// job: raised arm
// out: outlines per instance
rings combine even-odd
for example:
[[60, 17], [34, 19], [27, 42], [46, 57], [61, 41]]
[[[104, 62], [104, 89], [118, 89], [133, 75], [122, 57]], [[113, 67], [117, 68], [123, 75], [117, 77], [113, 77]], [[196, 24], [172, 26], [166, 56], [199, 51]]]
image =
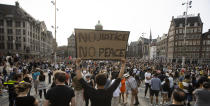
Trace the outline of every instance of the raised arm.
[[81, 60], [82, 59], [78, 58], [76, 60], [76, 77], [79, 81], [82, 77], [81, 71], [80, 68], [80, 64]]
[[108, 88], [108, 91], [113, 92], [114, 92], [114, 91], [119, 85], [121, 81], [121, 79], [124, 73], [125, 67], [125, 63], [126, 63], [125, 59], [121, 59], [121, 63], [122, 63], [121, 67], [120, 72], [117, 79], [113, 82], [115, 83], [111, 83], [113, 84]]
[[121, 65], [120, 74], [119, 72], [118, 78], [122, 78], [123, 75], [125, 70], [126, 60], [125, 59], [121, 59]]
[[96, 90], [94, 88], [88, 85], [86, 81], [82, 78], [81, 70], [80, 69], [80, 64], [81, 60], [79, 57], [76, 61], [76, 67], [77, 65], [76, 70], [76, 77], [78, 81], [79, 79], [79, 81], [82, 85], [82, 87], [86, 90], [87, 90], [90, 95], [94, 93], [93, 92]]

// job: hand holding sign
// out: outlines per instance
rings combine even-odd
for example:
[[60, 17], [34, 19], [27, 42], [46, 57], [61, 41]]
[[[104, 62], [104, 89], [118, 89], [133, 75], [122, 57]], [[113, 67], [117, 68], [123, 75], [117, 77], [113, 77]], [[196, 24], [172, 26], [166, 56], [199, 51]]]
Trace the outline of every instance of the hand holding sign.
[[75, 29], [76, 45], [77, 58], [78, 57], [82, 59], [107, 60], [119, 60], [126, 57], [126, 53], [127, 45], [129, 34], [131, 32], [125, 31], [114, 31], [106, 30], [98, 31], [87, 29]]

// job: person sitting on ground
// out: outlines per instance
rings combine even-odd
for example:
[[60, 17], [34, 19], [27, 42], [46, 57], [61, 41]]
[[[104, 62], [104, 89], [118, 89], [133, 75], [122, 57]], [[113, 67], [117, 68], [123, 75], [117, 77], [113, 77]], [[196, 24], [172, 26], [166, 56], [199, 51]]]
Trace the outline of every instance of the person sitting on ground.
[[37, 100], [32, 96], [28, 96], [28, 93], [31, 87], [31, 84], [27, 82], [22, 82], [17, 85], [15, 85], [15, 88], [17, 95], [15, 102], [15, 106], [37, 106], [39, 105]]
[[125, 68], [125, 59], [122, 59], [121, 61], [122, 63], [120, 72], [117, 79], [114, 82], [111, 86], [106, 89], [104, 89], [104, 86], [106, 82], [107, 78], [105, 74], [101, 73], [97, 75], [96, 74], [96, 79], [97, 89], [94, 88], [88, 85], [86, 81], [82, 78], [81, 70], [79, 68], [81, 60], [82, 59], [77, 59], [76, 63], [77, 67], [76, 76], [78, 80], [79, 80], [85, 90], [87, 90], [87, 92], [90, 98], [91, 102], [91, 106], [111, 106], [111, 102], [113, 94], [113, 93], [115, 90], [119, 85], [121, 81], [121, 77], [123, 76]]
[[173, 97], [172, 102], [173, 103], [167, 106], [184, 106], [184, 103], [186, 99], [186, 95], [184, 91], [182, 89], [178, 88], [174, 90], [172, 94], [172, 99]]

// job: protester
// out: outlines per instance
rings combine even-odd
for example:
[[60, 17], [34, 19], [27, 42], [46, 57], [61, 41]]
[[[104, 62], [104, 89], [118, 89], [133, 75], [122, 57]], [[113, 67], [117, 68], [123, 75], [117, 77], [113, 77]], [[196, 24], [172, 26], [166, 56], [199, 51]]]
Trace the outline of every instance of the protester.
[[[120, 94], [120, 90], [121, 84], [119, 84], [119, 85], [115, 90], [113, 93], [112, 102], [111, 101], [111, 106], [117, 106], [119, 102]], [[112, 78], [111, 84], [113, 84], [115, 82], [116, 78], [115, 76], [114, 78]]]
[[166, 77], [164, 82], [162, 82], [162, 103], [163, 105], [166, 101], [166, 105], [169, 100], [168, 99], [168, 94], [170, 91], [170, 83], [168, 77], [167, 79]]
[[173, 75], [170, 73], [168, 78], [170, 83], [170, 93], [169, 91], [168, 96], [169, 100], [171, 98], [171, 94], [172, 94], [174, 87], [173, 89], [174, 85], [174, 82]]
[[9, 99], [9, 106], [14, 106], [15, 100], [17, 95], [15, 91], [15, 85], [20, 84], [18, 83], [22, 81], [22, 75], [20, 74], [15, 74], [14, 76], [14, 80], [10, 80], [6, 82], [4, 82], [4, 85], [8, 85], [8, 89]]
[[91, 106], [111, 106], [111, 102], [113, 94], [113, 93], [115, 90], [119, 85], [121, 81], [121, 77], [123, 76], [125, 68], [125, 60], [122, 60], [121, 63], [122, 63], [120, 72], [117, 79], [114, 82], [111, 86], [106, 89], [104, 89], [104, 85], [105, 85], [107, 79], [106, 75], [105, 75], [101, 73], [97, 75], [96, 74], [96, 79], [97, 89], [94, 88], [89, 86], [88, 85], [84, 80], [82, 77], [81, 70], [79, 68], [81, 60], [79, 59], [77, 59], [76, 64], [77, 66], [76, 77], [80, 82], [85, 90], [87, 90], [87, 92], [90, 97], [91, 102]]
[[183, 85], [183, 89], [186, 94], [187, 100], [187, 105], [190, 106], [190, 102], [192, 101], [192, 91], [193, 93], [192, 83], [190, 79], [190, 75], [188, 74], [189, 75], [185, 75], [185, 78], [183, 82], [182, 81]]
[[156, 99], [156, 103], [158, 106], [158, 98], [159, 92], [161, 89], [161, 82], [159, 78], [157, 76], [159, 75], [155, 74], [154, 74], [153, 78], [151, 80], [151, 87], [150, 96], [151, 104], [153, 104], [153, 96], [155, 95]]
[[[27, 69], [23, 69], [23, 81], [30, 83], [32, 82], [32, 79], [28, 73], [28, 70]], [[28, 94], [30, 97], [30, 92], [31, 88], [30, 87]]]
[[44, 93], [44, 97], [46, 97], [46, 92], [47, 86], [45, 80], [46, 80], [46, 76], [45, 76], [43, 71], [40, 71], [40, 75], [38, 77], [38, 82], [39, 80], [38, 87], [40, 99], [42, 102], [42, 90]]
[[[85, 100], [83, 99], [84, 97], [84, 89], [82, 88], [82, 84], [80, 82], [77, 78], [78, 77], [74, 77], [72, 83], [73, 88], [74, 86], [75, 98], [75, 102], [76, 100], [75, 105], [76, 106], [84, 106], [85, 104]], [[89, 96], [88, 93], [87, 96]], [[86, 92], [88, 92], [87, 90]]]
[[48, 75], [48, 83], [51, 84], [51, 77], [53, 74], [52, 70], [49, 68], [47, 69]]
[[126, 89], [126, 82], [125, 75], [124, 75], [121, 81], [120, 93], [119, 104], [121, 102], [121, 98], [122, 96], [123, 103], [124, 105], [125, 101], [125, 94], [124, 96]]
[[184, 106], [184, 101], [186, 100], [186, 96], [185, 92], [181, 89], [177, 88], [179, 89], [174, 89], [173, 93], [172, 94], [172, 104], [168, 105], [169, 106]]
[[[139, 103], [138, 96], [138, 87], [137, 82], [133, 76], [133, 74], [130, 70], [130, 74], [129, 72], [130, 76], [127, 80], [127, 84], [126, 84], [131, 91], [131, 100], [130, 104], [131, 106], [136, 105], [140, 104]], [[135, 104], [133, 104], [134, 102], [134, 97], [135, 99]]]
[[145, 97], [146, 97], [148, 89], [150, 90], [151, 76], [150, 69], [147, 69], [147, 72], [145, 74]]
[[206, 81], [208, 82], [204, 82], [202, 85], [202, 88], [197, 89], [192, 93], [195, 95], [196, 101], [194, 106], [210, 106], [210, 99], [209, 101], [210, 95], [210, 81]]
[[56, 71], [58, 72], [55, 72], [54, 77], [54, 81], [55, 79], [56, 86], [48, 90], [46, 95], [46, 99], [44, 103], [44, 106], [75, 106], [75, 95], [73, 89], [65, 85], [66, 75], [65, 77], [65, 72], [60, 71]]
[[31, 87], [31, 84], [27, 82], [22, 82], [17, 85], [15, 85], [15, 88], [17, 95], [15, 102], [15, 106], [39, 106], [39, 104], [37, 100], [32, 96], [28, 96], [28, 93]]
[[36, 78], [40, 75], [40, 71], [39, 73], [40, 69], [39, 68], [35, 69], [32, 73], [32, 77], [34, 85], [34, 87], [36, 95], [37, 95], [38, 89], [38, 79]]
[[[85, 76], [87, 84], [90, 86], [94, 88], [95, 87], [94, 82], [94, 81], [95, 80], [91, 79], [91, 75], [89, 74], [88, 74]], [[86, 106], [89, 106], [89, 102], [90, 98], [88, 94], [87, 95], [87, 91], [84, 91], [85, 103]]]

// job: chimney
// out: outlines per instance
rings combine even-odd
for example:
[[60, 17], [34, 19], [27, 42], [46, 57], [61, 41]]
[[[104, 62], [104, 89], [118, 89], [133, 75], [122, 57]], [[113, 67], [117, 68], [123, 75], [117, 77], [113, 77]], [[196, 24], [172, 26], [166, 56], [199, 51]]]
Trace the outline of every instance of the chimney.
[[172, 16], [172, 21], [174, 18], [174, 16]]
[[210, 32], [210, 29], [207, 31]]
[[198, 16], [200, 16], [200, 13], [198, 13]]
[[19, 7], [19, 2], [17, 0], [15, 3], [16, 8], [17, 7]]

